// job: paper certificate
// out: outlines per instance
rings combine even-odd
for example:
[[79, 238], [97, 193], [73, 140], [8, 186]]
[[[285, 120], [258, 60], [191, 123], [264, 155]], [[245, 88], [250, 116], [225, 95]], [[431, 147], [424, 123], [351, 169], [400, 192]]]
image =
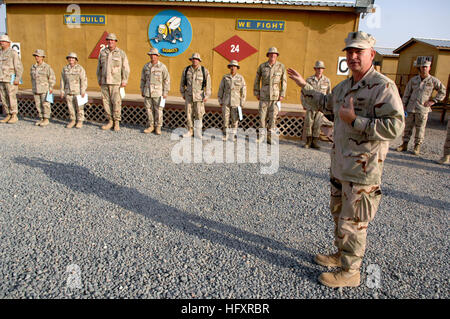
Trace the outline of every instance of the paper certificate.
[[277, 101], [276, 104], [278, 108], [279, 111], [281, 111], [281, 102], [279, 101]]
[[53, 104], [54, 100], [53, 98], [53, 94], [48, 91], [46, 95], [46, 102], [48, 102], [52, 104]]
[[125, 93], [125, 88], [124, 87], [120, 87], [119, 91], [120, 93], [121, 98], [123, 99], [124, 98], [126, 94]]
[[243, 119], [242, 109], [241, 106], [238, 106], [238, 110], [239, 120], [242, 121]]
[[165, 106], [166, 99], [163, 97], [161, 97], [159, 107], [160, 107], [164, 108]]
[[88, 101], [88, 95], [86, 92], [83, 98], [81, 95], [77, 95], [76, 97], [78, 106], [80, 106], [85, 105]]

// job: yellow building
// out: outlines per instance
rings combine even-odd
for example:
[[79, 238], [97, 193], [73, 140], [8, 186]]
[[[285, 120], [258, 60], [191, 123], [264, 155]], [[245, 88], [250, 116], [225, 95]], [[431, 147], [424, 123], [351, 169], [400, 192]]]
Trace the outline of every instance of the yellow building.
[[[87, 71], [90, 90], [99, 91], [96, 76], [97, 59], [89, 57], [105, 31], [116, 33], [119, 39], [118, 46], [126, 52], [130, 61], [131, 73], [126, 92], [139, 94], [140, 75], [143, 65], [149, 61], [146, 54], [155, 43], [151, 38], [149, 27], [158, 14], [165, 10], [176, 10], [186, 17], [192, 28], [192, 40], [182, 53], [172, 57], [161, 57], [161, 61], [167, 65], [172, 79], [170, 96], [180, 96], [179, 83], [183, 68], [190, 64], [189, 58], [193, 52], [199, 52], [203, 60], [202, 64], [209, 69], [212, 75], [213, 99], [216, 95], [223, 74], [228, 73], [226, 58], [214, 49], [234, 36], [254, 48], [256, 52], [242, 59], [240, 73], [244, 75], [248, 85], [248, 100], [255, 101], [252, 88], [257, 66], [267, 60], [266, 53], [269, 47], [276, 46], [280, 52], [279, 61], [290, 67], [295, 68], [307, 76], [312, 74], [315, 60], [323, 60], [327, 66], [326, 74], [335, 85], [347, 76], [337, 74], [339, 57], [346, 56], [342, 51], [347, 33], [358, 29], [360, 12], [368, 9], [362, 4], [368, 1], [347, 2], [281, 1], [258, 1], [232, 2], [226, 0], [204, 1], [146, 1], [142, 0], [124, 1], [81, 0], [71, 1], [44, 0], [40, 1], [6, 0], [7, 10], [7, 31], [12, 41], [20, 43], [20, 50], [25, 70], [22, 89], [31, 88], [29, 70], [34, 61], [32, 54], [37, 48], [45, 50], [47, 56], [46, 61], [54, 68], [58, 82], [63, 65], [67, 63], [65, 57], [71, 51], [78, 53], [80, 63]], [[286, 103], [299, 103], [299, 89], [290, 81], [287, 92]], [[235, 44], [234, 50], [240, 50]]]
[[393, 52], [394, 48], [387, 48], [375, 47], [376, 55], [374, 61], [375, 66], [380, 66], [380, 72], [395, 81], [397, 72], [399, 55], [394, 53]]
[[418, 73], [415, 63], [418, 59], [424, 59], [432, 62], [430, 73], [431, 74], [439, 79], [444, 85], [448, 85], [450, 70], [450, 40], [425, 39], [423, 38], [412, 38], [393, 52], [399, 54], [399, 58], [396, 83], [400, 84], [401, 93], [403, 92], [409, 79]]

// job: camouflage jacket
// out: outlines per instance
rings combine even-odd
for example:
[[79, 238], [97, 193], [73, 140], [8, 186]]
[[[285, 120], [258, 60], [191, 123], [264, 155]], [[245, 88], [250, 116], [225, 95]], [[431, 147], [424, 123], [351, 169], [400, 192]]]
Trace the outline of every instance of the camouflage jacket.
[[170, 89], [170, 76], [166, 66], [162, 62], [158, 61], [157, 65], [154, 65], [150, 62], [144, 65], [141, 75], [141, 82], [140, 87], [142, 95], [146, 97], [154, 97], [167, 96]]
[[98, 82], [102, 85], [121, 85], [122, 82], [127, 83], [129, 78], [130, 70], [128, 59], [126, 53], [122, 50], [116, 47], [112, 52], [107, 46], [105, 49], [101, 50], [98, 59], [97, 74], [97, 78]]
[[254, 83], [254, 95], [259, 97], [260, 100], [265, 101], [278, 101], [280, 97], [285, 97], [287, 85], [287, 75], [285, 67], [283, 64], [277, 61], [272, 67], [268, 62], [263, 63], [258, 67]]
[[[372, 67], [360, 81], [353, 85], [353, 78], [346, 79], [337, 85], [328, 96], [316, 91], [309, 83], [304, 88], [304, 96], [308, 99], [308, 103], [318, 110], [327, 109], [335, 113], [334, 142], [331, 152], [331, 175], [339, 180], [368, 185], [377, 185], [381, 183], [383, 164], [389, 148], [389, 141], [393, 140], [402, 134], [405, 123], [402, 102], [394, 82], [378, 72]], [[357, 116], [352, 125], [343, 122], [339, 116], [339, 110], [342, 105], [348, 105], [350, 97], [353, 97], [355, 112]]]
[[429, 107], [425, 107], [424, 103], [430, 100], [434, 89], [438, 91], [438, 92], [435, 98], [433, 99], [435, 103], [442, 101], [445, 97], [446, 93], [446, 89], [444, 85], [436, 78], [430, 75], [426, 78], [422, 80], [419, 74], [412, 78], [408, 83], [405, 90], [402, 100], [404, 106], [407, 112], [422, 113], [428, 113], [432, 109]]
[[[207, 78], [206, 85], [205, 89], [202, 90], [203, 76], [200, 64], [195, 71], [191, 64], [190, 66], [187, 67], [187, 74], [186, 72], [186, 68], [184, 69], [181, 77], [180, 86], [180, 94], [186, 98], [191, 98], [193, 102], [203, 101], [204, 98], [209, 98], [211, 95], [211, 80], [209, 72], [205, 67], [205, 75]], [[186, 86], [185, 83], [185, 78], [186, 80]]]
[[[310, 84], [315, 90], [322, 93], [323, 94], [330, 94], [331, 92], [331, 81], [326, 76], [322, 75], [320, 79], [318, 80], [314, 74], [306, 79], [306, 82]], [[305, 109], [310, 110], [311, 108], [308, 104], [306, 100], [303, 96], [303, 91], [302, 89], [301, 100], [302, 104]]]
[[11, 82], [11, 77], [15, 74], [17, 80], [22, 79], [23, 69], [23, 65], [17, 53], [14, 49], [9, 48], [5, 50], [0, 50], [0, 82]]
[[78, 64], [76, 64], [72, 67], [69, 65], [64, 66], [61, 76], [61, 91], [68, 95], [81, 95], [85, 94], [87, 87], [87, 80], [86, 73], [83, 67]]
[[220, 105], [235, 107], [244, 105], [246, 98], [246, 83], [244, 78], [241, 74], [237, 74], [233, 77], [230, 73], [223, 76], [220, 84], [218, 94], [218, 100]]
[[56, 82], [56, 78], [54, 72], [50, 66], [46, 62], [42, 62], [41, 66], [36, 63], [32, 65], [30, 73], [31, 77], [32, 86], [32, 90], [34, 94], [38, 94], [47, 93], [47, 91], [52, 90]]

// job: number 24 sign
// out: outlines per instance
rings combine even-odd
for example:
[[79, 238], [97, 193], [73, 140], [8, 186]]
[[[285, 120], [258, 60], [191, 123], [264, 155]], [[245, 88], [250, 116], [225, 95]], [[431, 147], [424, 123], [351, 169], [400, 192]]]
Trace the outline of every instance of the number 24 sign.
[[213, 49], [229, 61], [234, 60], [240, 61], [257, 52], [257, 49], [256, 49], [244, 40], [237, 36], [233, 36]]

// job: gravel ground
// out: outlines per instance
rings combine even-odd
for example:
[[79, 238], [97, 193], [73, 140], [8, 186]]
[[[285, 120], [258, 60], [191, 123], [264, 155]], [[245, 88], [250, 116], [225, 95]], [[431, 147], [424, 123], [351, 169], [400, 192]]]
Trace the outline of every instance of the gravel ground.
[[[297, 141], [282, 141], [280, 147], [280, 167], [275, 175], [260, 174], [261, 164], [174, 164], [170, 155], [175, 143], [166, 130], [161, 137], [141, 133], [141, 127], [124, 126], [119, 133], [101, 131], [98, 124], [88, 124], [81, 130], [64, 128], [64, 122], [56, 121], [46, 128], [36, 127], [32, 119], [23, 119], [16, 125], [0, 124], [0, 158], [2, 166], [0, 173], [0, 298], [449, 298], [449, 182], [450, 167], [434, 163], [441, 155], [446, 132], [436, 113], [430, 118], [422, 157], [391, 151], [386, 161], [383, 182], [384, 196], [377, 215], [369, 227], [368, 244], [362, 267], [362, 285], [357, 288], [331, 289], [318, 284], [317, 277], [327, 269], [312, 262], [314, 254], [332, 252], [332, 222], [328, 207], [329, 184], [328, 177], [330, 144], [322, 142], [322, 151], [304, 150]], [[378, 287], [370, 283], [372, 266], [378, 269], [381, 276]], [[398, 139], [390, 148], [400, 144]]]

